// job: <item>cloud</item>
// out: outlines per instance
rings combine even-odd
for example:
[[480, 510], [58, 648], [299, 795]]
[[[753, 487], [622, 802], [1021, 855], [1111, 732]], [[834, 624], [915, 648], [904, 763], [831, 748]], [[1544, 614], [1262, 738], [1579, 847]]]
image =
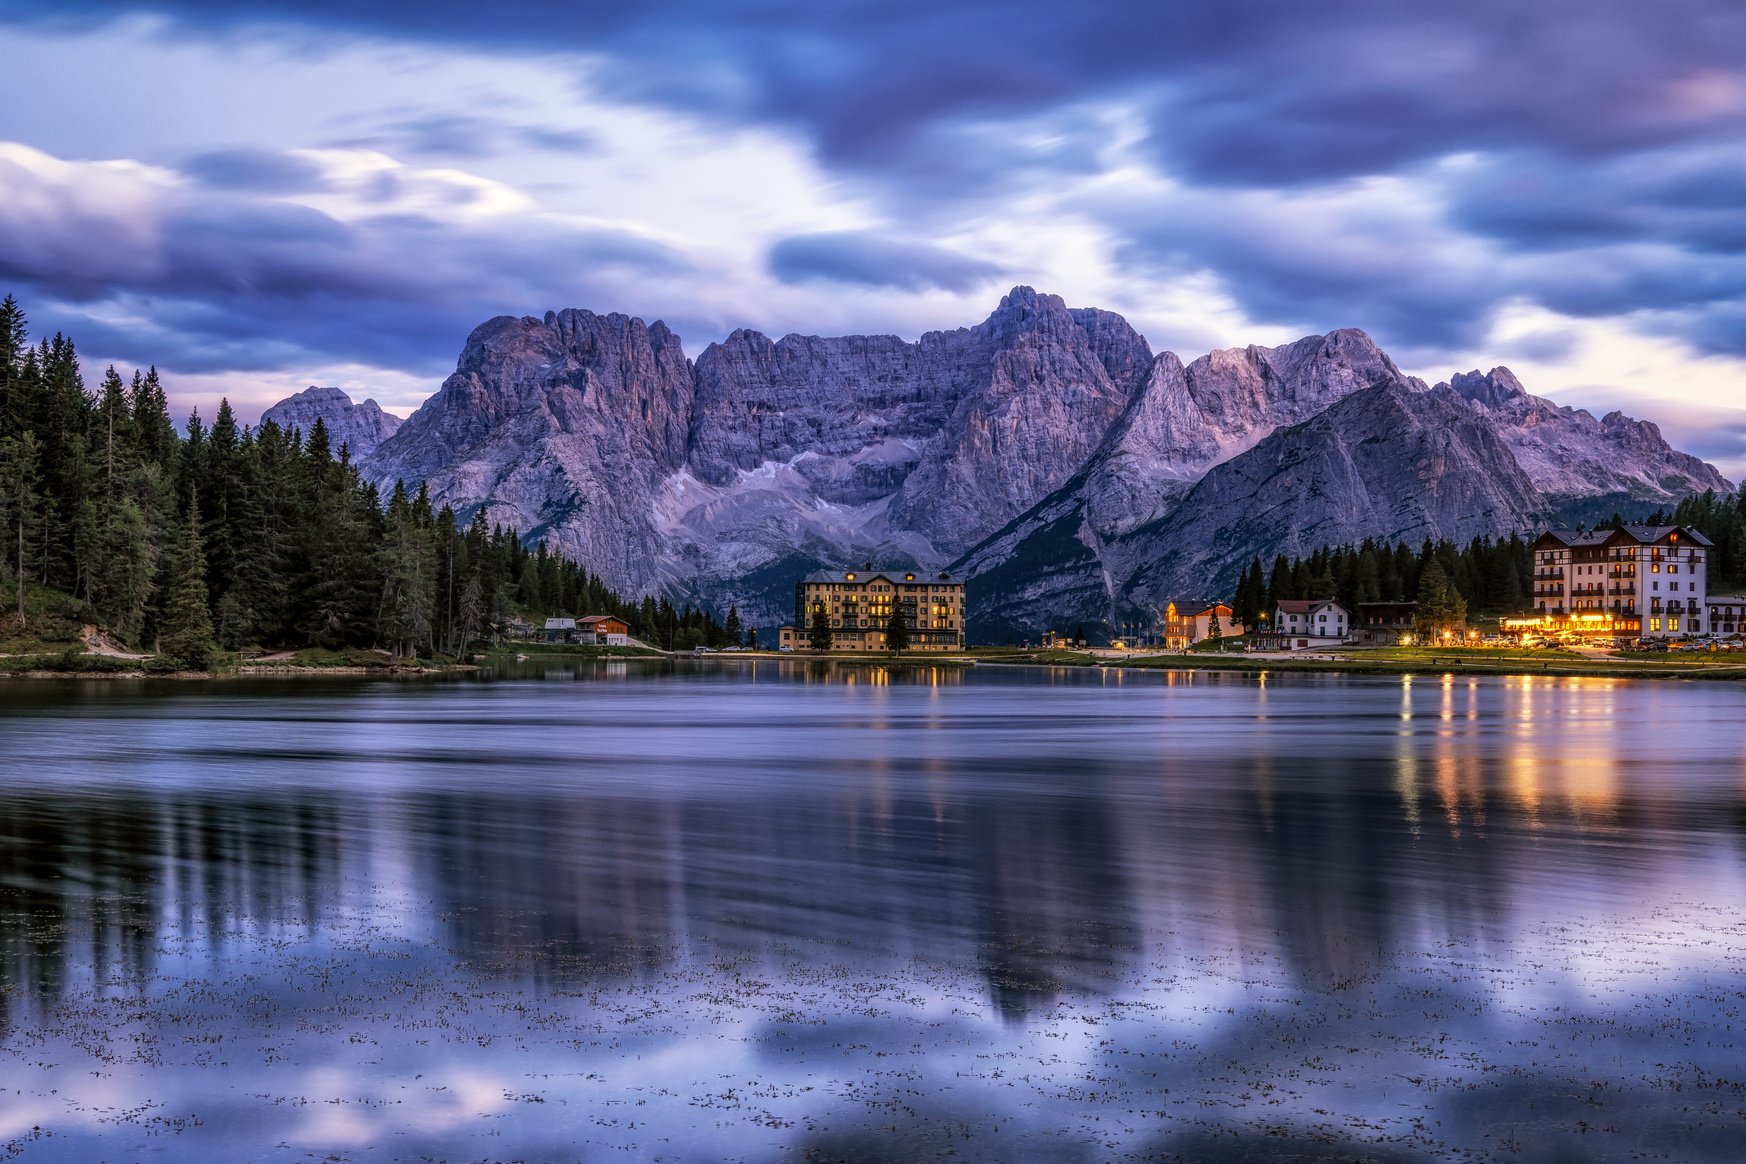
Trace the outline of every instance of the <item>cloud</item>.
[[1746, 11], [1731, 0], [1536, 0], [1461, 0], [1423, 6], [1383, 0], [1332, 0], [1316, 5], [1270, 0], [1145, 5], [1119, 0], [1065, 6], [1044, 0], [962, 0], [946, 6], [920, 0], [822, 5], [793, 0], [729, 6], [706, 0], [657, 0], [605, 9], [508, 0], [481, 22], [476, 5], [447, 0], [360, 5], [341, 0], [237, 0], [219, 7], [191, 0], [0, 0], [0, 16], [60, 27], [89, 27], [133, 13], [163, 14], [184, 34], [230, 35], [243, 26], [275, 25], [542, 57], [585, 58], [590, 82], [613, 94], [730, 118], [801, 127], [826, 159], [850, 167], [882, 168], [943, 124], [1015, 118], [1116, 95], [1146, 100], [1152, 110], [1152, 147], [1172, 172], [1202, 183], [1276, 186], [1391, 171], [1457, 150], [1542, 149], [1585, 155], [1637, 150], [1719, 132], [1737, 134], [1746, 115]]
[[769, 258], [770, 271], [782, 282], [793, 284], [815, 280], [917, 291], [935, 288], [957, 292], [969, 291], [1003, 275], [999, 267], [939, 246], [895, 240], [866, 232], [841, 231], [792, 236], [773, 245]]
[[1318, 331], [1361, 325], [1386, 344], [1436, 350], [1468, 346], [1486, 334], [1498, 302], [1509, 293], [1495, 255], [1470, 245], [1438, 222], [1436, 215], [1401, 182], [1380, 182], [1316, 191], [1214, 191], [1173, 185], [1083, 201], [1081, 208], [1106, 223], [1116, 239], [1115, 256], [1124, 269], [1162, 280], [1209, 274], [1252, 319]]
[[323, 175], [320, 167], [310, 160], [280, 151], [239, 148], [198, 154], [182, 163], [180, 169], [189, 178], [216, 189], [240, 190], [276, 194], [303, 193], [322, 189]]
[[[293, 159], [317, 168], [320, 206], [261, 195], [226, 171], [214, 186], [187, 180], [201, 165], [178, 171], [127, 163], [66, 161], [14, 144], [0, 146], [0, 279], [23, 294], [58, 301], [48, 318], [64, 318], [83, 346], [117, 357], [168, 364], [189, 371], [275, 368], [302, 360], [438, 370], [472, 327], [489, 316], [552, 303], [612, 301], [641, 280], [679, 279], [695, 268], [671, 245], [626, 230], [511, 209], [499, 215], [479, 212], [492, 194], [445, 171], [425, 172], [343, 152], [305, 151]], [[275, 172], [265, 158], [253, 157], [250, 173]], [[376, 189], [384, 176], [394, 179], [389, 194]]]
[[394, 153], [421, 157], [467, 159], [485, 158], [522, 149], [568, 154], [588, 154], [600, 149], [597, 136], [580, 129], [526, 123], [512, 119], [469, 113], [433, 112], [390, 121], [376, 134], [339, 143], [346, 146], [382, 147]]

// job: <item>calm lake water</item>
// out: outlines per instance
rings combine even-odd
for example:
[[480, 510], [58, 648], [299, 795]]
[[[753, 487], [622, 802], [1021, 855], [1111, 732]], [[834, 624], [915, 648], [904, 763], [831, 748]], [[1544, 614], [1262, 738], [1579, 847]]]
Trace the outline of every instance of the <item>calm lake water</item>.
[[84, 682], [0, 684], [0, 1160], [989, 1161], [1740, 1161], [1746, 1149], [1746, 690], [1736, 685], [1592, 680], [1134, 674], [1011, 668], [881, 670], [729, 663], [551, 665], [475, 682]]

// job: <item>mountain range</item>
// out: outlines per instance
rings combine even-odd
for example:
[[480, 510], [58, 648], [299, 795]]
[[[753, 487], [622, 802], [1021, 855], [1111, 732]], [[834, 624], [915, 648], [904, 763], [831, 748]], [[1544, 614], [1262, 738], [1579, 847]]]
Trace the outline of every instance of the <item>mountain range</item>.
[[971, 577], [972, 637], [1027, 634], [1067, 622], [1128, 621], [1170, 600], [1224, 594], [1248, 560], [1371, 538], [1416, 541], [1526, 531], [1562, 513], [1664, 503], [1690, 492], [1733, 488], [1712, 466], [1670, 447], [1654, 424], [1613, 413], [1601, 418], [1530, 395], [1507, 368], [1461, 374], [1434, 386], [1404, 374], [1364, 332], [1348, 328], [1281, 346], [1217, 350], [1185, 364], [1172, 352], [1157, 353], [1121, 316], [1018, 287], [981, 324], [906, 341], [894, 336], [781, 337], [740, 329], [691, 360], [665, 324], [577, 309], [486, 321], [469, 336], [453, 374], [404, 424], [336, 389], [311, 389], [276, 405], [266, 415], [307, 430], [317, 416], [380, 486], [422, 483], [466, 519], [476, 508], [581, 560], [618, 590], [738, 606], [754, 626], [790, 618], [794, 579], [814, 568], [871, 562], [953, 571]]

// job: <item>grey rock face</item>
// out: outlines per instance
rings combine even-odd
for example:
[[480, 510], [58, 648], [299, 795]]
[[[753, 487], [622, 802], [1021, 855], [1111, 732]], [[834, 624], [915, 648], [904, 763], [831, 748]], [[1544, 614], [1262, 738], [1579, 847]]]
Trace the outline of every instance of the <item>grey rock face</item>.
[[631, 593], [669, 585], [667, 544], [655, 529], [654, 501], [665, 480], [683, 464], [693, 396], [691, 371], [677, 338], [662, 323], [568, 309], [539, 318], [498, 317], [478, 327], [469, 337], [455, 373], [369, 460], [370, 473], [385, 489], [397, 480], [426, 483], [435, 502], [453, 504], [464, 518], [483, 503], [496, 523], [512, 525], [530, 539], [546, 538]]
[[[1251, 557], [1370, 537], [1465, 537], [1521, 527], [1561, 495], [1618, 491], [1659, 500], [1688, 488], [1727, 487], [1712, 468], [1667, 448], [1655, 427], [1613, 414], [1601, 420], [1529, 397], [1504, 369], [1430, 389], [1404, 376], [1362, 331], [1342, 330], [1281, 346], [1219, 350], [1189, 363], [1151, 348], [1121, 317], [1016, 287], [981, 325], [921, 336], [769, 337], [744, 329], [705, 349], [692, 366], [665, 325], [578, 310], [488, 321], [470, 335], [455, 372], [413, 417], [362, 459], [372, 481], [422, 483], [466, 520], [477, 507], [579, 559], [621, 591], [737, 603], [749, 621], [766, 627], [789, 616], [794, 575], [816, 566], [868, 560], [968, 572], [983, 626], [1024, 632], [1072, 621], [1120, 620], [1157, 599], [1214, 593]], [[317, 397], [331, 429], [351, 402]], [[274, 407], [287, 417], [311, 406], [306, 393]]]
[[1477, 370], [1453, 376], [1449, 385], [1489, 421], [1540, 491], [1558, 499], [1618, 494], [1641, 500], [1673, 501], [1686, 494], [1712, 489], [1725, 493], [1731, 486], [1713, 466], [1669, 446], [1654, 423], [1636, 420], [1616, 411], [1598, 420], [1588, 411], [1558, 406], [1548, 400], [1528, 394], [1509, 368], [1499, 367], [1482, 376]]
[[330, 447], [337, 452], [342, 445], [347, 447], [354, 460], [361, 461], [369, 457], [377, 447], [402, 426], [401, 418], [385, 413], [372, 398], [355, 404], [348, 394], [339, 388], [312, 386], [273, 405], [263, 413], [262, 422], [269, 420], [284, 428], [296, 428], [307, 436], [318, 419], [322, 421], [329, 436]]
[[1395, 380], [1347, 396], [1305, 423], [1278, 430], [1241, 455], [1210, 470], [1167, 519], [1135, 529], [1106, 555], [1115, 573], [1128, 579], [1118, 594], [1117, 610], [1153, 611], [1182, 595], [1228, 592], [1251, 557], [1261, 551], [1299, 556], [1324, 546], [1353, 544], [1367, 537], [1416, 545], [1427, 538], [1465, 541], [1477, 536], [1531, 530], [1546, 516], [1545, 502], [1499, 437], [1447, 386], [1425, 391]]

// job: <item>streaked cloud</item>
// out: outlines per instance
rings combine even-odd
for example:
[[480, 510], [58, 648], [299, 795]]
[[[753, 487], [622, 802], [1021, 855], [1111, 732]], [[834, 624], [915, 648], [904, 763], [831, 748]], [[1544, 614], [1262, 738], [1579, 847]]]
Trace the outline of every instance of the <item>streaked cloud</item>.
[[[1530, 389], [1578, 404], [1627, 388], [1674, 411], [1732, 406], [1746, 379], [1746, 11], [1731, 0], [1459, 0], [1432, 6], [1372, 0], [1047, 4], [1034, 0], [737, 5], [671, 0], [606, 9], [508, 1], [482, 21], [475, 4], [259, 0], [0, 0], [0, 33], [13, 47], [0, 98], [19, 113], [0, 157], [0, 278], [44, 301], [35, 313], [116, 354], [215, 375], [319, 380], [306, 366], [380, 370], [385, 379], [440, 373], [470, 327], [492, 314], [573, 305], [667, 317], [694, 350], [731, 329], [915, 332], [979, 319], [1005, 282], [1023, 282], [1127, 313], [1156, 346], [1198, 350], [1360, 325], [1427, 379], [1506, 361], [1533, 368]], [[175, 76], [177, 85], [139, 86], [138, 73]]]

